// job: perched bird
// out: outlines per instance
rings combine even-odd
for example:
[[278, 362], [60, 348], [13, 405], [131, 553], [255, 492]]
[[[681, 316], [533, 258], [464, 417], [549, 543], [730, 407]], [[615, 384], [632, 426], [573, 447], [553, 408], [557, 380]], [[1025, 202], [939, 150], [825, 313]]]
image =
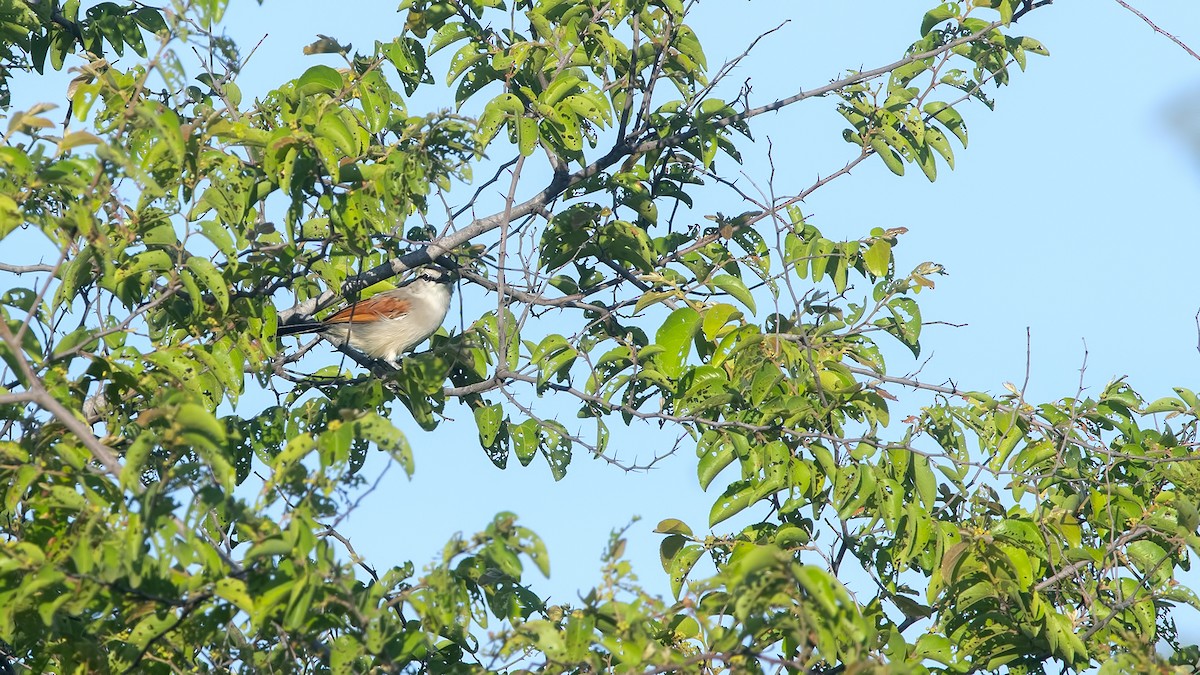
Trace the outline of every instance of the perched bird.
[[399, 367], [399, 359], [402, 354], [423, 342], [441, 326], [449, 309], [454, 281], [453, 274], [441, 269], [421, 268], [413, 279], [393, 290], [383, 292], [350, 305], [320, 321], [305, 321], [281, 325], [276, 332], [279, 337], [306, 333], [319, 333], [324, 338], [339, 346], [346, 344], [372, 358], [385, 361], [395, 367]]

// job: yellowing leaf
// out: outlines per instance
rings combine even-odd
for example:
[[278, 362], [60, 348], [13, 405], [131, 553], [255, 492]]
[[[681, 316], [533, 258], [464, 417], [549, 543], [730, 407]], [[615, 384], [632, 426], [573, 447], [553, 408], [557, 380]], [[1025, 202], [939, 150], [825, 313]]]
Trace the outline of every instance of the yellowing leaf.
[[876, 239], [867, 249], [863, 254], [863, 259], [868, 271], [877, 277], [883, 277], [887, 274], [891, 257], [891, 244], [883, 239]]

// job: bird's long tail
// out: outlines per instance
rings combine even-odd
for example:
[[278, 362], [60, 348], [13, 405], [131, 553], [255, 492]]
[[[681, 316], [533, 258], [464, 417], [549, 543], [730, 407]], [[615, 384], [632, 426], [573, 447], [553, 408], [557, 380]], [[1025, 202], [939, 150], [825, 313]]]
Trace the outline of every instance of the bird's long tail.
[[280, 337], [291, 335], [318, 332], [326, 326], [322, 323], [313, 321], [304, 321], [280, 325], [277, 329], [277, 336]]

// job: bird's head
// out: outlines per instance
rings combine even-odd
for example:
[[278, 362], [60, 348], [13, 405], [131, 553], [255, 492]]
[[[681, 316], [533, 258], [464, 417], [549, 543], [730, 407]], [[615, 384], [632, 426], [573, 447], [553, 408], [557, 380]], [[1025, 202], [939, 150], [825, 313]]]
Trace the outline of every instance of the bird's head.
[[452, 293], [454, 285], [459, 277], [455, 271], [432, 265], [418, 268], [412, 278], [403, 285], [418, 293], [425, 292]]

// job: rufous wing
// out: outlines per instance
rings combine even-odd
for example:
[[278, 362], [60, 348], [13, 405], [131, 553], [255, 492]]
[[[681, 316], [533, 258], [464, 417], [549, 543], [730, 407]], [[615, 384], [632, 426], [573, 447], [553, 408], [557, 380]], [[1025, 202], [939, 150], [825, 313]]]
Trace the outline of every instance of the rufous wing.
[[412, 308], [409, 300], [395, 298], [385, 294], [381, 294], [349, 306], [341, 310], [324, 320], [324, 324], [336, 324], [354, 322], [369, 322], [387, 319], [396, 319], [408, 314]]

